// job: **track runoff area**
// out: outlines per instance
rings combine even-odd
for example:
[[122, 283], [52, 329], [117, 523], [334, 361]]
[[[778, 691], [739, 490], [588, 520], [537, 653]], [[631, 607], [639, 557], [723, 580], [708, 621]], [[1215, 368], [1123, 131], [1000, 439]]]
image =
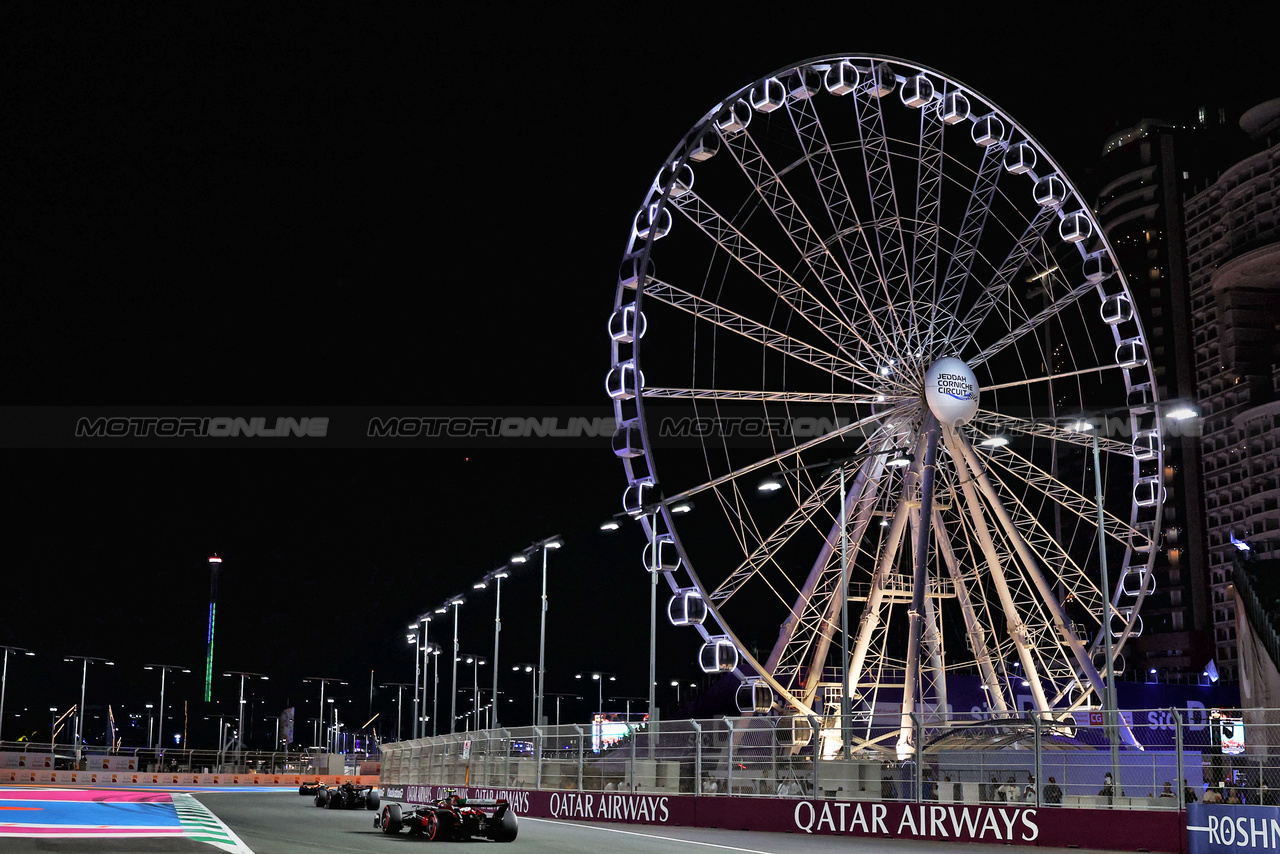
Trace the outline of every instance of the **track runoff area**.
[[[386, 837], [374, 825], [375, 811], [316, 809], [312, 797], [299, 797], [296, 788], [255, 787], [232, 790], [203, 788], [4, 786], [0, 788], [0, 851], [16, 854], [28, 852], [91, 852], [97, 854], [180, 854], [217, 850], [239, 854], [294, 854], [403, 851], [406, 845], [453, 845], [461, 843], [429, 843], [404, 835]], [[624, 854], [820, 854], [849, 851], [849, 837], [677, 827], [658, 827], [520, 817], [519, 835], [510, 850], [530, 854], [598, 854], [602, 850]], [[864, 854], [904, 854], [926, 847], [912, 840], [858, 838], [857, 848]], [[976, 854], [1007, 850], [1005, 845], [935, 842], [927, 845], [930, 854], [960, 851]], [[1067, 848], [1040, 848], [1044, 850], [1067, 852]]]

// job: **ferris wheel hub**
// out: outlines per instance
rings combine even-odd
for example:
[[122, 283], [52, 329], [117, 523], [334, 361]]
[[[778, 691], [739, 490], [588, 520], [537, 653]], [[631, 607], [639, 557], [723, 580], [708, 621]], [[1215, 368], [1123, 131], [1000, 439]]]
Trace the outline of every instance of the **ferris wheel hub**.
[[979, 396], [976, 375], [961, 359], [945, 357], [937, 360], [929, 368], [925, 376], [924, 397], [931, 411], [940, 423], [954, 426], [968, 422], [977, 413]]

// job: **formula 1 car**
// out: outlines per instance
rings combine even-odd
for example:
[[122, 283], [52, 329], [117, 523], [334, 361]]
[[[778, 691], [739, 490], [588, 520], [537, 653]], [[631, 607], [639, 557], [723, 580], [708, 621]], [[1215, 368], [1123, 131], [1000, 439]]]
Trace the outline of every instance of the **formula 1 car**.
[[315, 806], [331, 809], [365, 809], [375, 811], [379, 808], [379, 791], [374, 786], [359, 786], [348, 782], [334, 787], [325, 786], [317, 790], [315, 796]]
[[318, 790], [328, 785], [320, 781], [313, 781], [300, 784], [299, 795], [305, 796], [309, 795], [314, 797]]
[[402, 828], [408, 828], [410, 835], [423, 837], [429, 841], [442, 840], [464, 841], [474, 838], [482, 838], [497, 842], [513, 842], [518, 835], [518, 821], [507, 800], [480, 800], [463, 798], [448, 790], [445, 797], [414, 807], [393, 803], [387, 803], [373, 823], [385, 834], [398, 834]]

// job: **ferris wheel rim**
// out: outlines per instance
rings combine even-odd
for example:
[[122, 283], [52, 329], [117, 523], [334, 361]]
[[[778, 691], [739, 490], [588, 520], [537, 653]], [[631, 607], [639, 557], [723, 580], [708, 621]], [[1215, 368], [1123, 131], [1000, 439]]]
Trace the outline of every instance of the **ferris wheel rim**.
[[[663, 187], [657, 185], [664, 172], [674, 174], [690, 163], [691, 142], [712, 127], [716, 117], [765, 81], [800, 71], [846, 61], [858, 63], [889, 63], [896, 70], [906, 69], [928, 75], [956, 86], [958, 90], [972, 96], [1016, 130], [1023, 140], [1029, 142], [1067, 188], [1067, 196], [1080, 202], [1080, 209], [1096, 226], [1096, 219], [1074, 185], [1044, 147], [1005, 110], [977, 91], [932, 68], [895, 57], [872, 54], [829, 54], [785, 66], [739, 89], [719, 102], [696, 123], [680, 142], [646, 195], [641, 211], [649, 208], [655, 216], [661, 216], [669, 201], [670, 183]], [[653, 516], [655, 522], [660, 514], [665, 532], [671, 535], [684, 563], [683, 570], [706, 599], [709, 588], [703, 582], [685, 550], [677, 525], [670, 516], [669, 508], [664, 502]], [[655, 484], [661, 483], [658, 462], [653, 457], [654, 444], [647, 440], [648, 420], [645, 416], [645, 396], [642, 383], [637, 389], [635, 405], [638, 425], [643, 442], [646, 469]], [[772, 682], [772, 677], [748, 651], [729, 623], [712, 602], [708, 601], [709, 611], [721, 635], [730, 638], [754, 671]], [[1118, 642], [1121, 648], [1129, 637], [1145, 591], [1145, 585], [1125, 624]], [[652, 238], [643, 239], [635, 262], [642, 267], [649, 264], [654, 242]], [[813, 711], [796, 701], [781, 685], [773, 684], [774, 689], [804, 713]], [[1114, 251], [1100, 227], [1095, 233], [1101, 238], [1103, 252], [1114, 259]], [[651, 543], [659, 533], [647, 517], [641, 522]], [[637, 371], [644, 365], [638, 339], [633, 346], [633, 358]], [[1121, 597], [1121, 585], [1118, 578], [1107, 610], [1116, 607]], [[615, 297], [615, 312], [623, 307], [626, 293], [620, 284]], [[635, 297], [636, 311], [642, 310], [645, 288], [637, 286]], [[623, 459], [629, 482], [635, 478], [636, 472], [630, 459]], [[1115, 277], [1125, 294], [1130, 290], [1116, 264]], [[671, 573], [666, 573], [668, 583], [673, 592], [683, 589]], [[1126, 390], [1132, 393], [1134, 385], [1128, 371], [1123, 371]], [[1100, 285], [1096, 288], [1084, 288], [1076, 298], [1081, 298], [1091, 290], [1104, 294]], [[1144, 572], [1150, 575], [1155, 548], [1145, 564]], [[1158, 406], [1159, 402], [1153, 382], [1150, 405]], [[701, 625], [697, 627], [705, 640], [714, 637]], [[1117, 346], [1121, 341], [1119, 333], [1114, 326], [1111, 330]], [[618, 362], [618, 345], [615, 340], [613, 347], [614, 364]], [[1126, 551], [1123, 566], [1131, 567], [1130, 552]], [[615, 400], [615, 414], [623, 418], [619, 404]], [[1155, 526], [1159, 528], [1159, 510]]]

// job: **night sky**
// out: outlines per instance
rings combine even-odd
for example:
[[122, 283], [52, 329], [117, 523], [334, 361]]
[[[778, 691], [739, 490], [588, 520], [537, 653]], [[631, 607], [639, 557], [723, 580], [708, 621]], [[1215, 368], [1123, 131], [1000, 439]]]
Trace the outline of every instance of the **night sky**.
[[[1130, 8], [1059, 3], [1053, 16], [1030, 19], [987, 5], [973, 18], [962, 4], [878, 13], [865, 4], [755, 5], [445, 4], [63, 4], [7, 8], [0, 38], [6, 61], [4, 291], [5, 406], [225, 406], [231, 415], [269, 407], [434, 407], [464, 413], [488, 406], [606, 416], [607, 320], [629, 223], [654, 173], [684, 132], [719, 99], [749, 81], [806, 58], [837, 52], [897, 55], [953, 76], [999, 104], [1036, 136], [1083, 189], [1108, 133], [1147, 115], [1188, 119], [1201, 102], [1242, 108], [1275, 95], [1276, 68], [1259, 26], [1229, 24], [1229, 7], [1174, 3]], [[47, 737], [48, 707], [77, 702], [81, 670], [62, 655], [109, 656], [115, 668], [90, 668], [88, 704], [133, 712], [158, 699], [159, 681], [143, 664], [178, 663], [197, 672], [170, 676], [166, 702], [190, 700], [195, 732], [209, 593], [208, 553], [222, 554], [216, 670], [262, 671], [257, 718], [303, 702], [298, 717], [313, 715], [318, 690], [302, 676], [341, 677], [353, 724], [364, 720], [370, 683], [412, 680], [405, 625], [539, 538], [561, 533], [568, 542], [551, 560], [547, 691], [575, 691], [578, 670], [617, 672], [616, 696], [645, 695], [648, 590], [635, 526], [606, 538], [595, 526], [619, 509], [625, 479], [605, 440], [516, 448], [497, 442], [366, 449], [22, 449], [3, 442], [5, 563], [0, 642], [33, 649], [38, 657], [10, 659], [3, 737]], [[537, 571], [526, 568], [503, 586], [503, 691], [517, 698], [504, 723], [529, 723], [529, 678], [509, 665], [537, 659]], [[659, 632], [659, 684], [696, 681], [695, 642], [667, 627]], [[462, 609], [461, 650], [492, 654], [493, 598], [480, 595]], [[218, 675], [214, 694], [232, 711], [239, 684]], [[380, 691], [373, 710], [395, 715]]]

